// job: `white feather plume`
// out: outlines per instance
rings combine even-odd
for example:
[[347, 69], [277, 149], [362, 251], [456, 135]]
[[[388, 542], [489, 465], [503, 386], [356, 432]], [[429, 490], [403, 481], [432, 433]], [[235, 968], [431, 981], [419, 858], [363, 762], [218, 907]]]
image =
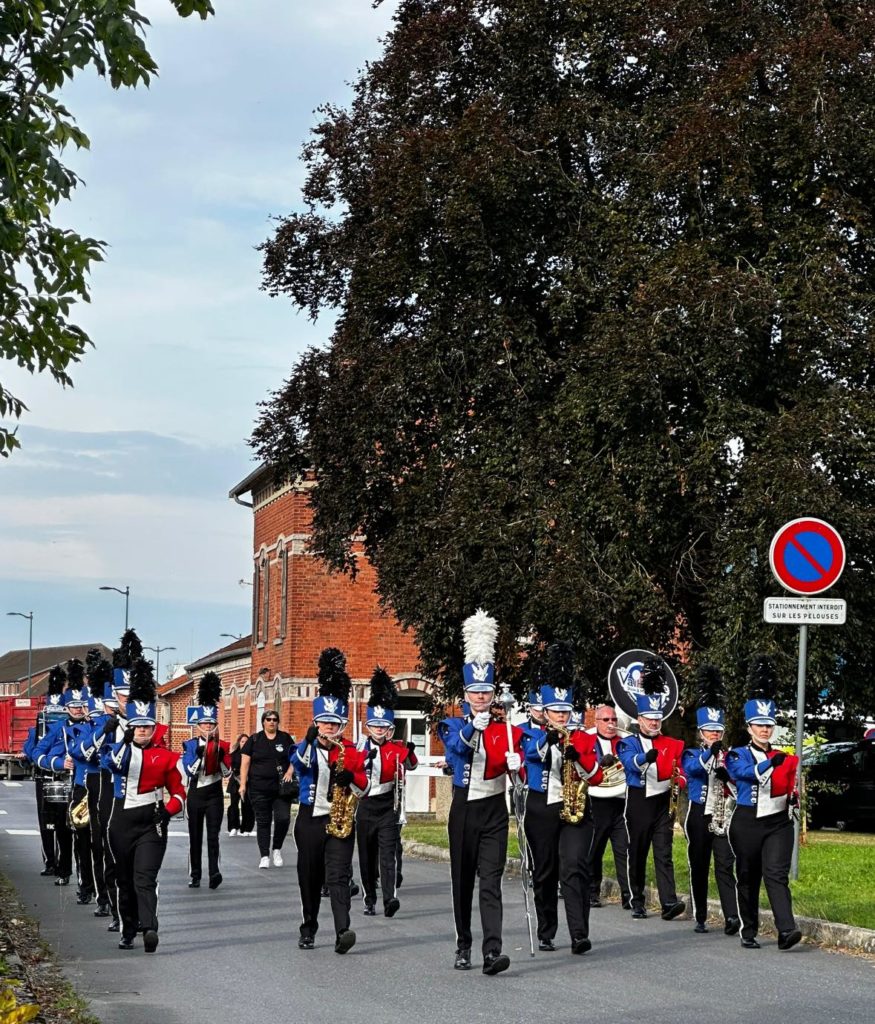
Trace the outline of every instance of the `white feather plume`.
[[495, 657], [495, 648], [498, 631], [497, 621], [480, 608], [476, 613], [465, 620], [462, 627], [465, 663], [494, 663]]

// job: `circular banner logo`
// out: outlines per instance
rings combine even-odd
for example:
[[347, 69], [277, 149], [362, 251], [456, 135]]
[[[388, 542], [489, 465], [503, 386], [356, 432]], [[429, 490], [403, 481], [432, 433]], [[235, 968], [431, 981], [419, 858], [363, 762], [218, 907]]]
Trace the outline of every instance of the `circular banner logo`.
[[[646, 659], [657, 657], [653, 652], [641, 649], [632, 649], [624, 652], [613, 661], [608, 674], [608, 691], [612, 700], [622, 712], [632, 719], [637, 718], [637, 696], [643, 692], [641, 686], [641, 672]], [[668, 718], [676, 708], [678, 700], [678, 685], [677, 680], [669, 664], [662, 658], [665, 670], [666, 684], [664, 692], [663, 709], [664, 718]]]

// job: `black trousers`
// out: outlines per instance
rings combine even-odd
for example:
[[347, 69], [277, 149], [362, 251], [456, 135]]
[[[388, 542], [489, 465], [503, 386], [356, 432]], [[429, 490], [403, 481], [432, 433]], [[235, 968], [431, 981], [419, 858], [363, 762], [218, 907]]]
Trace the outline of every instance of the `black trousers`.
[[71, 876], [73, 867], [73, 838], [68, 819], [68, 803], [44, 802], [44, 817], [46, 828], [54, 834], [55, 854], [55, 872], [56, 876], [67, 878]]
[[253, 831], [255, 824], [255, 816], [248, 791], [241, 802], [239, 784], [232, 776], [228, 785], [228, 792], [230, 800], [227, 815], [227, 828], [229, 832], [235, 829], [243, 833], [248, 833]]
[[629, 786], [627, 790], [625, 817], [629, 847], [628, 851], [629, 879], [633, 908], [643, 909], [645, 901], [644, 895], [647, 856], [652, 845], [656, 880], [660, 902], [663, 907], [677, 902], [672, 850], [673, 826], [669, 816], [670, 796], [668, 792], [647, 798], [644, 788]]
[[332, 914], [337, 935], [350, 928], [350, 883], [352, 876], [352, 861], [355, 842], [355, 826], [349, 838], [341, 839], [327, 835], [325, 830], [329, 820], [328, 814], [313, 816], [313, 806], [300, 804], [295, 824], [294, 838], [297, 849], [297, 873], [302, 907], [301, 936], [314, 938], [317, 932], [323, 877], [329, 890]]
[[[79, 887], [81, 892], [91, 894], [96, 893], [91, 851], [91, 832], [89, 828], [73, 829], [72, 834], [74, 847], [78, 870]], [[71, 806], [81, 801], [83, 797], [87, 797], [87, 788], [83, 785], [75, 785], [73, 789]]]
[[125, 810], [123, 800], [117, 798], [114, 802], [109, 829], [109, 843], [115, 865], [122, 936], [131, 940], [138, 932], [138, 921], [142, 931], [158, 930], [157, 902], [157, 879], [167, 846], [166, 829], [160, 835], [156, 827], [155, 804]]
[[538, 926], [538, 937], [541, 941], [555, 939], [558, 926], [558, 885], [561, 881], [567, 926], [572, 940], [589, 937], [590, 855], [593, 836], [593, 824], [589, 809], [581, 822], [574, 824], [561, 821], [560, 814], [563, 803], [547, 804], [546, 793], [530, 790], [526, 799], [525, 834], [532, 855], [533, 869], [532, 879]]
[[55, 839], [54, 830], [49, 828], [45, 813], [43, 786], [44, 778], [38, 774], [34, 776], [38, 824], [43, 860], [46, 868], [54, 869], [56, 861]]
[[628, 874], [628, 839], [624, 814], [625, 808], [625, 796], [605, 798], [591, 798], [594, 831], [590, 860], [590, 894], [597, 897], [600, 893], [603, 875], [603, 859], [608, 842], [611, 843], [616, 875], [620, 887], [623, 904], [627, 904], [632, 900]]
[[88, 795], [90, 847], [93, 880], [98, 902], [104, 905], [108, 903], [108, 899], [105, 878], [105, 854], [103, 837], [99, 817], [99, 801], [101, 781], [100, 772], [93, 772], [86, 775], [86, 787]]
[[100, 784], [98, 806], [98, 819], [103, 848], [104, 880], [107, 897], [114, 920], [119, 921], [118, 891], [115, 861], [109, 843], [109, 823], [114, 803], [113, 782], [113, 774], [103, 768], [100, 773]]
[[729, 839], [736, 861], [738, 906], [742, 923], [741, 935], [745, 940], [757, 936], [759, 925], [759, 894], [761, 882], [765, 883], [766, 891], [778, 932], [788, 932], [796, 929], [789, 886], [789, 877], [794, 839], [793, 825], [785, 811], [757, 818], [755, 807], [737, 806], [733, 813], [729, 830]]
[[735, 886], [734, 859], [727, 835], [719, 836], [709, 831], [710, 815], [705, 815], [704, 804], [689, 802], [684, 827], [688, 848], [691, 892], [695, 921], [705, 923], [708, 915], [707, 900], [711, 860], [713, 855], [715, 877], [724, 918], [738, 917], [738, 903]]
[[448, 821], [452, 892], [457, 944], [459, 948], [470, 949], [472, 945], [471, 921], [473, 897], [476, 878], [479, 873], [479, 907], [483, 936], [482, 953], [500, 953], [502, 946], [502, 900], [501, 883], [507, 855], [508, 833], [508, 813], [505, 793], [469, 802], [467, 788], [454, 787]]
[[[252, 803], [257, 829], [257, 841], [261, 857], [269, 856], [271, 849], [281, 849], [289, 830], [291, 813], [291, 802], [276, 795], [277, 791], [275, 787], [269, 790], [247, 789]], [[273, 830], [273, 837], [271, 841], [271, 830]]]
[[373, 906], [376, 902], [376, 884], [379, 876], [384, 905], [396, 895], [396, 875], [400, 828], [394, 808], [394, 794], [391, 792], [373, 797], [366, 797], [359, 802], [356, 814], [356, 828], [364, 903]]
[[190, 877], [195, 880], [200, 880], [202, 876], [202, 858], [204, 827], [206, 827], [208, 873], [211, 878], [219, 873], [220, 856], [219, 835], [224, 814], [224, 800], [221, 780], [198, 790], [194, 781], [189, 788], [187, 806], [189, 841], [189, 865]]

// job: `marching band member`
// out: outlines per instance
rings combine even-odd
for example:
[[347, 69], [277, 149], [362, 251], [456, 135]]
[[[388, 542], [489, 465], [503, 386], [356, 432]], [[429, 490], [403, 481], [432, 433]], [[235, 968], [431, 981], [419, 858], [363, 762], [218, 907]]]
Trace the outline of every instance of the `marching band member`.
[[95, 917], [114, 916], [113, 905], [106, 879], [108, 849], [106, 844], [105, 821], [101, 821], [100, 797], [102, 782], [102, 772], [99, 755], [99, 742], [95, 737], [107, 720], [108, 713], [119, 705], [113, 698], [112, 687], [113, 670], [111, 664], [95, 648], [88, 651], [86, 657], [86, 670], [91, 696], [89, 706], [89, 724], [74, 754], [77, 759], [81, 759], [86, 766], [85, 783], [88, 795], [89, 823], [93, 872], [98, 904], [94, 912]]
[[544, 676], [551, 681], [542, 685], [540, 689], [545, 718], [543, 731], [523, 737], [529, 791], [526, 803], [525, 836], [532, 854], [534, 891], [540, 951], [554, 951], [558, 922], [558, 884], [561, 883], [572, 953], [582, 955], [592, 948], [589, 938], [590, 852], [593, 834], [592, 814], [585, 790], [579, 791], [581, 781], [597, 784], [601, 779], [593, 738], [583, 731], [570, 732], [568, 728], [573, 709], [574, 681], [573, 655], [568, 644], [553, 644], [546, 652]]
[[618, 743], [628, 734], [619, 732], [616, 707], [611, 704], [601, 704], [595, 708], [595, 728], [587, 731], [593, 736], [600, 765], [605, 775], [601, 783], [591, 788], [589, 794], [592, 800], [593, 827], [594, 833], [590, 856], [590, 907], [602, 907], [601, 891], [604, 852], [610, 840], [623, 909], [631, 909], [631, 894], [628, 875], [628, 839], [625, 820], [626, 786], [624, 770], [617, 754]]
[[520, 771], [522, 729], [511, 727], [511, 747], [508, 743], [508, 725], [493, 720], [490, 710], [494, 697], [494, 650], [498, 624], [481, 609], [463, 623], [465, 662], [463, 670], [465, 698], [471, 708], [469, 715], [445, 719], [438, 727], [438, 735], [445, 747], [447, 763], [453, 774], [453, 791], [448, 823], [453, 903], [457, 943], [455, 969], [471, 969], [471, 910], [476, 879], [479, 874], [479, 905], [482, 928], [483, 974], [494, 975], [508, 969], [510, 960], [502, 951], [502, 903], [501, 882], [506, 860], [508, 838], [507, 775]]
[[[66, 682], [66, 672], [59, 666], [54, 666], [49, 673], [46, 710], [47, 722], [46, 732], [34, 749], [35, 765], [47, 774], [44, 780], [44, 791], [51, 783], [69, 779], [72, 788], [72, 760], [68, 754], [63, 735], [63, 725], [73, 725], [75, 720], [64, 700], [64, 689]], [[54, 832], [56, 886], [68, 886], [73, 867], [73, 838], [68, 819], [69, 800], [63, 803], [45, 798], [44, 811], [47, 827]]]
[[315, 700], [313, 721], [303, 741], [292, 749], [290, 762], [300, 778], [300, 803], [293, 835], [297, 848], [297, 874], [302, 906], [302, 917], [298, 945], [301, 950], [313, 950], [317, 931], [323, 876], [328, 887], [335, 929], [335, 953], [345, 954], [355, 945], [356, 935], [350, 927], [352, 860], [355, 841], [354, 826], [354, 806], [356, 798], [365, 795], [369, 784], [363, 755], [352, 743], [340, 736], [347, 719], [350, 683], [344, 655], [336, 647], [322, 651], [319, 661], [319, 695]]
[[726, 784], [728, 777], [724, 764], [725, 699], [719, 669], [710, 665], [703, 665], [698, 674], [697, 724], [701, 746], [684, 750], [682, 763], [688, 786], [689, 803], [684, 828], [688, 846], [691, 892], [696, 933], [707, 933], [708, 899], [708, 883], [712, 853], [714, 861], [714, 872], [724, 918], [724, 930], [727, 935], [736, 935], [740, 929], [734, 871], [734, 858], [726, 835], [733, 799]]
[[642, 692], [637, 697], [638, 724], [640, 733], [623, 739], [616, 748], [626, 774], [627, 791], [625, 815], [629, 847], [629, 875], [633, 919], [647, 918], [644, 893], [648, 852], [652, 844], [656, 879], [663, 920], [672, 920], [685, 912], [685, 903], [677, 898], [672, 852], [673, 822], [671, 815], [672, 787], [686, 785], [680, 763], [684, 746], [682, 741], [662, 735], [665, 675], [661, 659], [651, 658], [644, 663], [641, 675]]
[[223, 877], [220, 871], [219, 835], [224, 814], [223, 778], [230, 774], [231, 764], [229, 744], [218, 737], [218, 702], [221, 696], [221, 678], [214, 672], [209, 671], [204, 674], [198, 686], [197, 704], [189, 709], [189, 723], [197, 729], [197, 735], [183, 743], [181, 767], [188, 786], [187, 802], [189, 829], [189, 888], [200, 888], [204, 826], [206, 824], [209, 889], [215, 889], [222, 883]]
[[747, 949], [761, 948], [756, 938], [759, 924], [759, 889], [763, 880], [778, 932], [778, 948], [787, 951], [802, 939], [794, 918], [788, 880], [794, 841], [794, 832], [791, 813], [797, 802], [796, 786], [798, 758], [771, 747], [770, 740], [776, 725], [776, 675], [773, 662], [767, 655], [753, 657], [749, 672], [750, 697], [744, 709], [751, 741], [747, 746], [733, 748], [726, 756], [726, 768], [737, 789], [737, 804], [730, 823], [729, 839], [736, 861], [738, 904], [742, 923], [741, 946]]
[[24, 754], [33, 766], [38, 820], [44, 864], [41, 876], [56, 876], [60, 858], [55, 826], [55, 809], [46, 804], [43, 784], [51, 779], [51, 774], [42, 769], [37, 763], [39, 745], [53, 729], [59, 728], [65, 715], [62, 697], [67, 675], [56, 665], [49, 673], [45, 708], [39, 713], [36, 726], [29, 730], [24, 746]]
[[356, 826], [365, 915], [375, 916], [377, 874], [379, 874], [385, 916], [391, 918], [396, 914], [400, 906], [396, 890], [396, 858], [400, 835], [399, 821], [405, 773], [418, 765], [413, 743], [404, 744], [390, 740], [387, 736], [394, 727], [394, 709], [397, 699], [397, 690], [394, 682], [379, 665], [372, 674], [366, 724], [367, 734], [357, 746], [365, 759], [365, 770], [369, 779], [368, 793], [360, 800], [356, 814]]
[[[127, 705], [127, 726], [122, 739], [103, 752], [103, 763], [114, 775], [114, 800], [109, 826], [109, 847], [115, 863], [121, 930], [119, 949], [131, 950], [138, 930], [142, 930], [144, 951], [154, 954], [159, 942], [157, 879], [167, 846], [169, 821], [184, 807], [185, 794], [176, 754], [153, 743], [156, 723], [155, 686], [151, 663], [140, 659], [130, 668], [130, 686]], [[166, 803], [162, 800], [165, 789], [171, 794]]]

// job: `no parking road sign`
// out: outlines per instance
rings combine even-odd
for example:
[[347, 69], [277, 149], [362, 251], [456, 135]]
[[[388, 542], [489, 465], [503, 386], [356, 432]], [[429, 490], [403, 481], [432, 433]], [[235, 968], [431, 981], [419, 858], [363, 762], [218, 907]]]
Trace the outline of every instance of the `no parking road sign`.
[[769, 556], [771, 569], [775, 577], [785, 588], [793, 593], [804, 595], [818, 594], [828, 589], [838, 580], [845, 566], [845, 549], [841, 537], [833, 527], [820, 519], [810, 518], [800, 518], [786, 524], [777, 531], [771, 543]]

